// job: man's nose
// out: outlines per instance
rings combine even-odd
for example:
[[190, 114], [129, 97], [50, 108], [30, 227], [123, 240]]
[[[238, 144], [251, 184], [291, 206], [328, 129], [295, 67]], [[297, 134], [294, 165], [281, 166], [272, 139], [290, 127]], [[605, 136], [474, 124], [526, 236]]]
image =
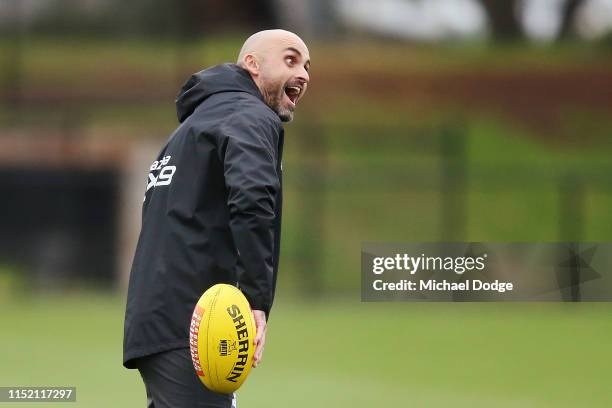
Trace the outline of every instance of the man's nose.
[[307, 70], [302, 66], [300, 71], [298, 75], [298, 79], [304, 82], [304, 83], [308, 83], [309, 81], [309, 75]]

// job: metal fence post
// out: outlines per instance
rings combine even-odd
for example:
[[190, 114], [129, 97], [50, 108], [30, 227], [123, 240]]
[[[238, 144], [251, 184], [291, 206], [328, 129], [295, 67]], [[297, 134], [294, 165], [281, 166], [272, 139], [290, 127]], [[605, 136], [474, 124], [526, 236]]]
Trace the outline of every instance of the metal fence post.
[[2, 80], [2, 86], [5, 94], [4, 99], [9, 117], [9, 121], [13, 123], [18, 121], [21, 113], [22, 101], [21, 90], [23, 70], [23, 31], [22, 16], [23, 16], [21, 0], [11, 0], [10, 9], [13, 16], [13, 22], [9, 27], [9, 39], [7, 47], [6, 57], [3, 69], [4, 73]]
[[564, 301], [580, 301], [581, 297], [580, 288], [580, 274], [579, 243], [582, 237], [584, 220], [585, 198], [585, 189], [582, 180], [572, 175], [570, 175], [561, 180], [559, 187], [559, 228], [560, 240], [569, 243], [567, 250], [563, 250], [560, 256], [560, 265], [557, 271], [557, 279], [562, 296]]
[[322, 130], [320, 124], [306, 127], [298, 139], [300, 155], [304, 160], [300, 172], [300, 213], [298, 227], [300, 242], [298, 254], [300, 269], [299, 273], [301, 285], [304, 289], [303, 293], [311, 297], [317, 297], [322, 293], [324, 285], [323, 280], [322, 259], [325, 247], [325, 232], [326, 220], [325, 215], [327, 175], [326, 156], [327, 156], [326, 133]]
[[440, 216], [440, 237], [442, 241], [461, 241], [466, 237], [467, 214], [466, 196], [467, 178], [466, 166], [467, 162], [466, 139], [464, 127], [458, 124], [442, 127], [439, 132], [440, 166], [440, 184], [441, 197]]

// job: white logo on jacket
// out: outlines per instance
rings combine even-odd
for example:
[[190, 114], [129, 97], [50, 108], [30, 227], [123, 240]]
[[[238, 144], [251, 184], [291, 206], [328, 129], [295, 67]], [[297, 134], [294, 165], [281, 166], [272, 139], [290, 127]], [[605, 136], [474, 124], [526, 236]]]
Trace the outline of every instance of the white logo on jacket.
[[170, 156], [164, 156], [163, 159], [154, 161], [150, 167], [150, 172], [148, 175], [147, 185], [144, 200], [146, 200], [146, 194], [151, 188], [161, 186], [165, 186], [170, 185], [173, 176], [176, 170], [176, 166], [172, 165], [167, 165], [172, 157]]

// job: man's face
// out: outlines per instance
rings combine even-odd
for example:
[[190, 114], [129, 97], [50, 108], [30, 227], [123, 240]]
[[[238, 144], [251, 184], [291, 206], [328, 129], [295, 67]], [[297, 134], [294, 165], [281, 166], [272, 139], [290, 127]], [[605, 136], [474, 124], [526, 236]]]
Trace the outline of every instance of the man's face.
[[293, 118], [295, 107], [305, 93], [309, 79], [310, 58], [307, 47], [300, 41], [283, 41], [282, 43], [269, 49], [260, 61], [260, 78], [262, 91], [266, 104], [275, 111], [283, 122], [290, 122]]

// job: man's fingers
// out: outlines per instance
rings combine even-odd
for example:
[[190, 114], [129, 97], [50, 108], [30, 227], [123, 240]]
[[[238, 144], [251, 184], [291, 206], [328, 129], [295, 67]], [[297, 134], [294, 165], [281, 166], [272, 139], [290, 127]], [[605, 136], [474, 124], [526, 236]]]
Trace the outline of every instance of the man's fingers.
[[263, 311], [253, 310], [253, 315], [256, 327], [256, 335], [253, 341], [255, 348], [253, 358], [253, 362], [252, 366], [256, 368], [261, 361], [263, 352], [263, 348], [265, 343], [265, 337], [267, 329], [265, 314]]
[[256, 325], [256, 335], [254, 339], [254, 344], [257, 345], [260, 343], [262, 338], [263, 338], [263, 334], [265, 330], [265, 326], [262, 327], [261, 325]]
[[256, 344], [255, 355], [256, 355], [258, 360], [261, 360], [261, 356], [262, 356], [265, 343], [265, 329], [261, 338], [257, 345]]
[[259, 331], [256, 339], [254, 343], [255, 343], [255, 349], [253, 361], [253, 367], [257, 367], [260, 362], [261, 362], [262, 358], [265, 341], [266, 328], [265, 327]]
[[253, 367], [256, 367], [261, 363], [263, 355], [263, 347], [256, 351], [256, 355], [254, 356], [253, 363]]
[[256, 328], [256, 335], [254, 339], [254, 345], [258, 345], [265, 334], [266, 328], [266, 324], [265, 315], [262, 311], [253, 310], [253, 317], [255, 322]]

